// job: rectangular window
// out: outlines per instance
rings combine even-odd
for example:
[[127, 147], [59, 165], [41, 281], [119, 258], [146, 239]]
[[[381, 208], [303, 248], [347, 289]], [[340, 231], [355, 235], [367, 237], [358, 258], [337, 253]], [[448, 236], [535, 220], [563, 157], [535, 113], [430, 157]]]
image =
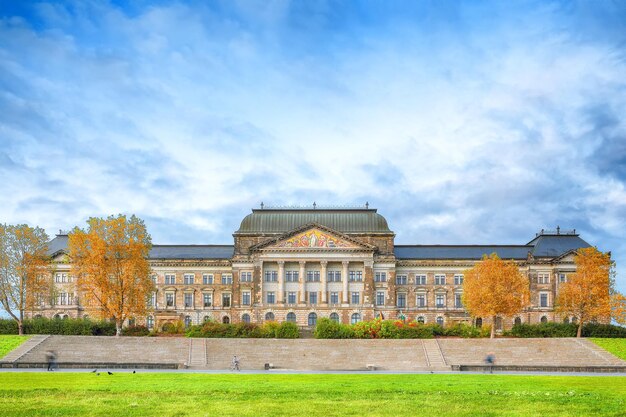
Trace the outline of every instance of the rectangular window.
[[175, 274], [165, 274], [165, 284], [175, 284]]
[[213, 284], [214, 282], [214, 278], [213, 274], [203, 274], [203, 284], [208, 285]]
[[352, 292], [351, 295], [351, 304], [359, 304], [360, 302], [360, 293], [358, 292]]
[[286, 271], [286, 282], [298, 282], [299, 280], [299, 271]]
[[383, 291], [379, 291], [376, 295], [376, 305], [379, 306], [383, 306], [385, 302], [385, 294]]
[[464, 275], [462, 274], [455, 274], [454, 277], [454, 284], [457, 285], [463, 285], [464, 277]]
[[462, 298], [462, 294], [455, 293], [455, 308], [463, 308]]
[[538, 273], [537, 278], [537, 283], [540, 284], [549, 284], [550, 282], [550, 274], [548, 273]]
[[241, 272], [240, 277], [240, 281], [243, 282], [252, 282], [252, 273], [250, 272]]
[[385, 282], [387, 281], [386, 272], [376, 272], [375, 275], [375, 282]]
[[174, 293], [166, 293], [166, 306], [169, 307], [174, 307]]
[[153, 284], [157, 284], [157, 275], [153, 275], [152, 274], [151, 279], [153, 283]]
[[560, 273], [559, 278], [560, 283], [564, 283], [567, 282], [567, 275], [565, 274], [561, 274]]
[[416, 299], [416, 303], [417, 307], [426, 307], [426, 295], [424, 294], [418, 294]]
[[310, 292], [309, 295], [309, 303], [312, 305], [316, 305], [317, 303], [317, 292]]
[[349, 281], [352, 282], [361, 282], [362, 280], [362, 271], [349, 271]]
[[267, 304], [275, 304], [275, 293], [273, 292], [267, 292], [266, 295]]
[[328, 271], [327, 276], [328, 274], [328, 282], [341, 282], [341, 271]]
[[156, 303], [156, 293], [153, 292], [148, 299], [147, 302], [148, 307], [155, 307]]
[[540, 293], [540, 307], [548, 307], [548, 294], [546, 293]]
[[224, 284], [232, 284], [232, 275], [230, 274], [222, 274], [221, 279], [221, 283]]
[[70, 282], [70, 280], [68, 278], [68, 274], [66, 273], [57, 273], [55, 276], [55, 282], [58, 283], [63, 283]]
[[406, 294], [404, 293], [399, 293], [397, 296], [397, 307], [400, 308], [406, 308]]
[[307, 271], [307, 282], [319, 282], [320, 280], [320, 271]]
[[189, 285], [194, 284], [194, 274], [184, 274], [183, 279], [184, 277], [184, 283], [185, 285]]
[[426, 275], [416, 275], [415, 280], [416, 278], [416, 285], [426, 285]]
[[60, 299], [59, 304], [62, 305], [66, 305], [67, 303], [67, 293], [64, 292], [60, 294]]
[[222, 294], [222, 306], [225, 307], [230, 307], [231, 305], [231, 294], [229, 293], [224, 293], [226, 294]]
[[445, 285], [446, 283], [446, 276], [444, 275], [435, 275], [435, 285]]
[[296, 292], [288, 292], [288, 304], [296, 304]]
[[396, 278], [396, 284], [399, 285], [406, 285], [408, 280], [407, 277], [407, 275], [397, 275]]
[[335, 305], [339, 304], [338, 292], [331, 292], [330, 295], [330, 301], [331, 305]]
[[212, 305], [212, 294], [208, 293], [204, 293], [203, 296], [203, 305], [205, 308], [213, 306]]
[[189, 308], [193, 307], [193, 294], [191, 293], [185, 293], [184, 296], [184, 304], [185, 308]]
[[242, 305], [249, 306], [251, 302], [251, 294], [249, 291], [245, 291], [243, 292], [242, 293]]
[[437, 294], [436, 297], [436, 307], [439, 308], [444, 308], [445, 306], [445, 295], [443, 294]]

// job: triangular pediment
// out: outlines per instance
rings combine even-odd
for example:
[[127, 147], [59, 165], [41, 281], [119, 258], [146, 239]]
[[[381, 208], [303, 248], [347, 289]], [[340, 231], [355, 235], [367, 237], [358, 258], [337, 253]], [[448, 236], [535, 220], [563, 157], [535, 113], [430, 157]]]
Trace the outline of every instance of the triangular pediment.
[[261, 243], [251, 247], [251, 250], [322, 250], [326, 249], [330, 250], [334, 249], [353, 250], [374, 250], [375, 246], [360, 242], [342, 233], [318, 224], [312, 223], [293, 230], [280, 236]]
[[566, 263], [573, 263], [575, 262], [576, 250], [573, 249], [568, 251], [553, 259], [553, 262]]

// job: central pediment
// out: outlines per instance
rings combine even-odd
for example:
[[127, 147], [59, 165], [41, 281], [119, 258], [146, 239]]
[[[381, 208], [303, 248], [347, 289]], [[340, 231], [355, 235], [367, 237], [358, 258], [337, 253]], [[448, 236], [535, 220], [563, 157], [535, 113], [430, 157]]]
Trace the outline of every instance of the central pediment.
[[355, 250], [372, 250], [376, 248], [372, 245], [357, 241], [349, 236], [318, 224], [308, 224], [277, 237], [253, 246], [249, 249], [254, 250], [322, 250], [326, 249]]

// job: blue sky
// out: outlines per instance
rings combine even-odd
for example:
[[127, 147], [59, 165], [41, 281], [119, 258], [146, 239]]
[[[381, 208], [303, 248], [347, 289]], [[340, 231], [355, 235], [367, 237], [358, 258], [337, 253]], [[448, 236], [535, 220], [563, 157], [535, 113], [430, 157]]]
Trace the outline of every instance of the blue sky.
[[332, 1], [110, 2], [106, 1], [38, 2], [0, 0], [0, 221], [11, 223], [24, 222], [45, 227], [49, 234], [80, 225], [89, 217], [132, 212], [145, 219], [155, 243], [229, 243], [242, 218], [262, 201], [274, 205], [332, 204], [351, 205], [369, 202], [387, 218], [398, 243], [527, 243], [540, 228], [576, 228], [584, 239], [604, 250], [611, 250], [618, 266], [618, 286], [626, 292], [626, 123], [626, 2], [617, 1], [560, 2]]

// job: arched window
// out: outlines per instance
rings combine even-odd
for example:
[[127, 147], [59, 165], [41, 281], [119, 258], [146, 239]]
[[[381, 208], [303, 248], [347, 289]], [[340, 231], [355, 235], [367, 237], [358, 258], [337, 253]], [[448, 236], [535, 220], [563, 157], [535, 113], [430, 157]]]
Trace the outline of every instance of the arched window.
[[546, 316], [542, 316], [540, 320], [542, 324], [543, 323], [547, 323], [548, 321], [548, 320]]
[[41, 319], [42, 317], [42, 315], [40, 314], [38, 314], [34, 316], [34, 319]]
[[417, 322], [423, 324], [425, 323], [425, 318], [422, 316], [418, 316], [417, 318]]
[[516, 317], [514, 321], [514, 326], [518, 326], [521, 325], [521, 319], [520, 317]]
[[361, 321], [361, 315], [358, 313], [353, 313], [351, 316], [351, 324], [355, 324]]
[[185, 328], [189, 328], [191, 326], [192, 322], [192, 321], [191, 317], [187, 315], [186, 317], [185, 315], [184, 322]]
[[577, 317], [572, 317], [571, 322], [572, 324], [576, 324], [577, 322]]
[[203, 322], [205, 322], [205, 323], [211, 320], [211, 317], [207, 315], [208, 316], [204, 316], [203, 318]]
[[250, 315], [246, 313], [242, 315], [242, 322], [246, 323], [250, 323]]
[[135, 318], [133, 317], [134, 318], [129, 318], [128, 321], [128, 326], [135, 326], [136, 322]]
[[317, 320], [317, 314], [312, 312], [308, 316], [308, 326], [316, 326]]
[[570, 321], [568, 317], [566, 317], [563, 319], [563, 323], [565, 324], [569, 324]]
[[483, 324], [482, 318], [478, 317], [480, 318], [476, 318], [475, 323], [475, 327], [480, 328], [482, 327], [482, 322]]
[[339, 317], [338, 313], [334, 312], [332, 314], [331, 312], [329, 319], [337, 323], [339, 323]]
[[69, 315], [66, 314], [62, 316], [63, 317], [61, 318], [65, 320], [69, 318]]
[[286, 317], [286, 320], [289, 322], [296, 323], [296, 314], [292, 312], [289, 312]]
[[275, 316], [273, 312], [268, 312], [267, 314], [266, 312], [265, 319], [267, 321], [273, 321], [275, 320]]
[[154, 318], [152, 316], [148, 316], [146, 319], [146, 325], [148, 329], [153, 329], [154, 325]]
[[438, 316], [436, 319], [436, 321], [437, 325], [442, 326], [444, 325], [444, 318], [442, 316]]
[[222, 321], [224, 324], [228, 324], [230, 323], [230, 319], [229, 316], [224, 316], [222, 320]]

